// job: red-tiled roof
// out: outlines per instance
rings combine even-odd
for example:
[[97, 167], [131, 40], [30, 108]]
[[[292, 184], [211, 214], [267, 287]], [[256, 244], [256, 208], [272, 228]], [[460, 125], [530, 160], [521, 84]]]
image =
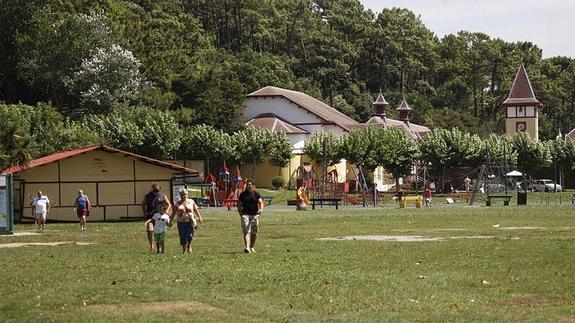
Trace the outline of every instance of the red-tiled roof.
[[137, 159], [147, 163], [153, 164], [193, 175], [194, 176], [198, 176], [198, 171], [193, 169], [162, 161], [136, 154], [124, 151], [100, 144], [76, 149], [67, 151], [59, 152], [33, 160], [27, 166], [12, 166], [2, 171], [2, 173], [9, 174], [19, 173], [24, 170], [48, 164], [63, 159], [72, 157], [92, 151], [101, 150], [113, 153], [117, 153]]
[[350, 126], [358, 124], [358, 122], [321, 101], [314, 98], [304, 93], [271, 86], [267, 86], [263, 88], [251, 93], [246, 96], [247, 98], [268, 97], [282, 97], [307, 110], [326, 122], [332, 124], [334, 124], [348, 131]]
[[255, 117], [246, 122], [246, 124], [256, 128], [265, 129], [275, 132], [284, 132], [287, 134], [310, 134], [306, 131], [284, 120], [273, 114], [269, 114], [265, 113], [267, 114], [262, 114]]
[[543, 106], [536, 98], [527, 73], [523, 64], [520, 64], [508, 97], [503, 103], [503, 107], [511, 106], [522, 105], [526, 105]]

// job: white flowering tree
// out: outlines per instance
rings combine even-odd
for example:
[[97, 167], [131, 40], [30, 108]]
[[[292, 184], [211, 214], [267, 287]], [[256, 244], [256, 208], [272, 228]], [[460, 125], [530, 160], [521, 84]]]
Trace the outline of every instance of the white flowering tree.
[[83, 60], [79, 70], [75, 72], [68, 83], [74, 92], [78, 93], [81, 99], [80, 103], [83, 113], [106, 113], [118, 108], [127, 107], [137, 102], [141, 96], [141, 92], [145, 84], [139, 71], [140, 63], [138, 59], [134, 57], [132, 53], [118, 45], [114, 44], [106, 48], [97, 48], [91, 56]]

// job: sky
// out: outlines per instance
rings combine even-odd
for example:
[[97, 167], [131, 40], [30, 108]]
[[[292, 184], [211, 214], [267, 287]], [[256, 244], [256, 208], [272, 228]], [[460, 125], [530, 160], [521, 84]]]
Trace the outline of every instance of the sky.
[[378, 13], [384, 8], [400, 7], [408, 9], [420, 16], [424, 24], [439, 37], [462, 30], [485, 33], [492, 38], [500, 38], [508, 42], [525, 41], [530, 41], [543, 50], [543, 57], [562, 56], [575, 57], [575, 0], [360, 0], [366, 8]]

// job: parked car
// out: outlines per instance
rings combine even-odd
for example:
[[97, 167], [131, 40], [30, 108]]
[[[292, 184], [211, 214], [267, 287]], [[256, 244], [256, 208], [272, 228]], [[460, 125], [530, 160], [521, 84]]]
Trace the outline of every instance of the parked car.
[[563, 190], [561, 185], [559, 184], [555, 184], [552, 180], [548, 179], [538, 179], [540, 180], [535, 180], [533, 183], [533, 190], [536, 191], [540, 191], [549, 192], [554, 191], [558, 192]]

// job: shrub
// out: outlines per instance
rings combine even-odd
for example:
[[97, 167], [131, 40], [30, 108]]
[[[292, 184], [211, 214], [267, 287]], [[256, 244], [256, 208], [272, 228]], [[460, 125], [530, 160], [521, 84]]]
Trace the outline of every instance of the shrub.
[[281, 176], [277, 176], [272, 179], [272, 184], [273, 188], [277, 190], [278, 189], [282, 188], [285, 184], [285, 180]]

